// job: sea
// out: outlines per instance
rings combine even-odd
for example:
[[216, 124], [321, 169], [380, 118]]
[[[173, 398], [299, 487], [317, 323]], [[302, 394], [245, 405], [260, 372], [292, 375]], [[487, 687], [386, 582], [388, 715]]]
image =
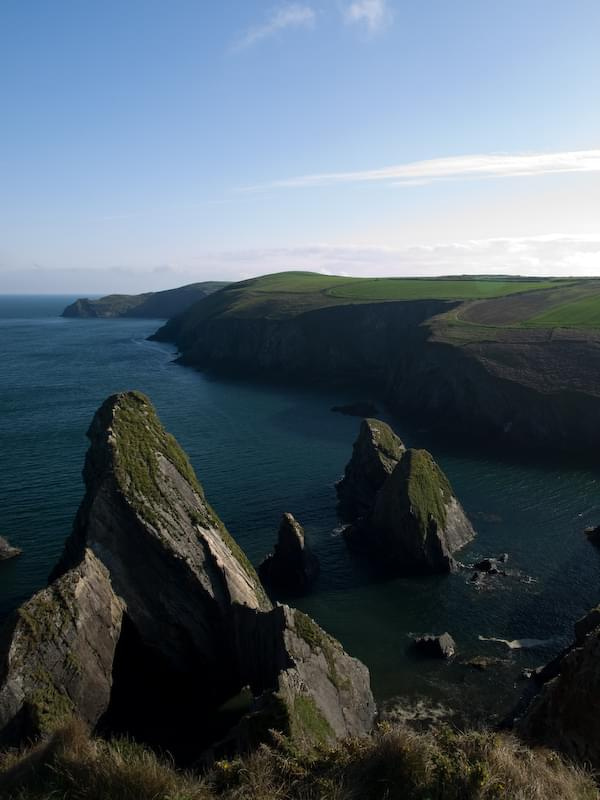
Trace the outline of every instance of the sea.
[[[449, 442], [381, 407], [379, 416], [390, 423], [408, 446], [428, 448], [448, 476], [478, 535], [458, 556], [466, 567], [449, 576], [382, 579], [360, 558], [347, 551], [336, 511], [336, 485], [350, 456], [361, 420], [330, 411], [331, 407], [372, 397], [370, 387], [328, 390], [316, 386], [294, 387], [217, 378], [177, 364], [174, 346], [147, 341], [162, 320], [116, 319], [69, 319], [59, 316], [73, 296], [0, 296], [0, 533], [24, 551], [22, 557], [0, 563], [0, 619], [46, 584], [48, 574], [59, 557], [84, 491], [81, 473], [87, 445], [86, 431], [96, 409], [112, 393], [136, 388], [151, 397], [163, 423], [186, 450], [211, 503], [255, 565], [272, 550], [282, 512], [291, 511], [304, 526], [308, 540], [321, 562], [321, 574], [311, 594], [301, 598], [284, 598], [312, 616], [370, 669], [373, 689], [381, 707], [393, 714], [422, 718], [458, 714], [470, 720], [500, 720], [510, 711], [526, 687], [521, 672], [549, 661], [572, 639], [574, 621], [600, 601], [600, 553], [582, 533], [586, 526], [600, 523], [600, 468], [551, 454], [540, 456], [523, 449], [497, 452], [476, 443]], [[417, 659], [409, 645], [416, 634], [448, 632], [456, 639], [457, 655], [448, 662]], [[507, 575], [491, 577], [479, 588], [470, 581], [475, 560], [508, 552]], [[487, 658], [487, 668], [478, 670], [469, 661]]]

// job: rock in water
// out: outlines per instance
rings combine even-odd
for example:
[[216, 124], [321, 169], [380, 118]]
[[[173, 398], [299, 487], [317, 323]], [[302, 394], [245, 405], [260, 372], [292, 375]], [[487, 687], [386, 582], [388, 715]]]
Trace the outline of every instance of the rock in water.
[[15, 557], [21, 555], [22, 551], [21, 549], [11, 546], [10, 544], [4, 537], [0, 536], [0, 560], [7, 560]]
[[591, 766], [596, 770], [600, 768], [600, 717], [598, 713], [598, 699], [600, 695], [600, 607], [596, 607], [575, 624], [575, 642], [560, 656], [539, 672], [539, 679], [544, 682], [538, 694], [534, 696], [515, 724], [517, 732], [528, 741], [547, 746], [560, 751], [572, 759]]
[[0, 741], [14, 744], [52, 728], [67, 716], [75, 713], [93, 727], [99, 720], [167, 748], [175, 746], [170, 736], [207, 744], [211, 738], [210, 724], [218, 708], [248, 685], [257, 701], [249, 728], [256, 739], [273, 727], [299, 737], [324, 740], [368, 731], [375, 709], [366, 667], [351, 657], [313, 622], [286, 606], [272, 607], [252, 566], [206, 500], [192, 468], [176, 441], [164, 431], [149, 400], [135, 391], [110, 397], [97, 412], [88, 433], [91, 442], [84, 469], [86, 492], [64, 552], [48, 586], [15, 612], [5, 625], [0, 640]]
[[358, 437], [354, 444], [352, 456], [345, 469], [344, 477], [336, 486], [342, 514], [347, 520], [354, 520], [370, 512], [373, 506], [377, 493], [396, 466], [406, 449], [402, 441], [387, 424], [376, 419], [368, 418], [361, 423]]
[[[364, 473], [365, 459], [358, 460], [357, 454], [369, 453], [372, 458], [368, 461], [369, 475], [375, 475], [380, 483], [378, 491], [372, 492], [376, 484], [373, 480], [366, 482], [374, 496], [369, 511], [357, 518], [354, 525], [347, 529], [345, 535], [349, 544], [368, 553], [391, 574], [442, 573], [452, 571], [456, 567], [452, 554], [473, 538], [475, 534], [445, 475], [427, 451], [414, 449], [395, 451], [397, 458], [395, 462], [387, 455], [385, 461], [379, 449], [359, 444], [373, 427], [370, 419], [370, 425], [361, 432], [347, 471], [353, 478], [353, 486], [360, 485], [359, 476]], [[373, 452], [380, 456], [375, 462]], [[379, 464], [377, 472], [373, 464]]]
[[317, 558], [306, 544], [304, 530], [291, 513], [284, 513], [279, 527], [278, 538], [273, 554], [269, 555], [259, 566], [259, 574], [263, 582], [282, 592], [292, 594], [301, 594], [307, 591], [318, 575], [319, 569], [319, 563]]
[[454, 639], [449, 633], [446, 632], [440, 635], [433, 635], [429, 634], [424, 636], [415, 638], [413, 644], [416, 651], [425, 656], [434, 658], [447, 659], [452, 657], [456, 652], [456, 645]]
[[584, 532], [587, 536], [590, 542], [596, 545], [600, 545], [600, 526], [592, 526], [584, 529]]

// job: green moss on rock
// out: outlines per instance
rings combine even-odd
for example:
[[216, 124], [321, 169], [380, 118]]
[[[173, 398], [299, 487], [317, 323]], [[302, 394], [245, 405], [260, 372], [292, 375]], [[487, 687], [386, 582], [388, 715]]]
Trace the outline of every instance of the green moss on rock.
[[330, 680], [337, 689], [344, 689], [348, 684], [348, 680], [339, 675], [336, 666], [335, 651], [340, 649], [340, 645], [330, 636], [321, 629], [314, 620], [302, 612], [294, 610], [294, 624], [296, 633], [310, 646], [312, 650], [321, 650], [326, 660], [328, 668], [328, 676]]
[[155, 528], [160, 528], [160, 514], [170, 507], [171, 497], [158, 461], [160, 456], [168, 460], [195, 492], [200, 503], [187, 507], [187, 515], [193, 524], [216, 529], [236, 560], [242, 567], [253, 585], [262, 604], [268, 605], [268, 600], [256, 571], [243, 551], [206, 500], [203, 489], [187, 456], [173, 436], [165, 431], [149, 399], [142, 392], [132, 391], [117, 396], [114, 404], [112, 426], [115, 475], [121, 489], [140, 517]]
[[434, 519], [440, 529], [445, 528], [446, 520], [446, 508], [454, 494], [448, 480], [431, 455], [428, 451], [411, 449], [403, 457], [401, 463], [401, 469], [407, 484], [407, 495], [413, 514], [418, 518], [423, 536], [426, 536], [430, 518]]

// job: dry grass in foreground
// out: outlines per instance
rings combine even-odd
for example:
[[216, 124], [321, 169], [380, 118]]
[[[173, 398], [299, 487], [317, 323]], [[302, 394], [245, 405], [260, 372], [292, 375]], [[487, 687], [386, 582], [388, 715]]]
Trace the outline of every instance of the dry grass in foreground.
[[500, 800], [598, 800], [599, 794], [591, 775], [568, 765], [553, 752], [528, 749], [511, 736], [487, 732], [455, 733], [446, 728], [419, 735], [404, 728], [383, 728], [370, 738], [349, 740], [335, 747], [303, 752], [294, 749], [284, 738], [276, 737], [273, 746], [264, 746], [246, 758], [220, 762], [203, 776], [181, 772], [140, 745], [124, 740], [109, 742], [89, 737], [81, 723], [72, 722], [46, 741], [20, 753], [8, 752], [0, 755], [0, 797], [15, 800], [205, 800]]

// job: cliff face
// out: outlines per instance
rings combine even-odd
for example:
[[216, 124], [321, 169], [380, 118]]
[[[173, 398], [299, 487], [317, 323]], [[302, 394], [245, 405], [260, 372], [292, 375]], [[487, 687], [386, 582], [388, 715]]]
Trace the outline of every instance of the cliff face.
[[574, 760], [591, 765], [595, 769], [600, 768], [600, 719], [597, 712], [597, 705], [600, 694], [600, 609], [594, 609], [576, 624], [574, 643], [563, 655], [545, 669], [542, 674], [547, 680], [516, 724], [516, 729], [521, 736], [529, 741], [548, 746], [561, 751]]
[[64, 309], [62, 316], [70, 318], [104, 318], [127, 317], [152, 318], [169, 318], [182, 313], [199, 300], [227, 285], [222, 282], [203, 282], [165, 291], [145, 293], [137, 295], [110, 295], [97, 299], [80, 298]]
[[41, 733], [72, 712], [91, 724], [137, 733], [159, 745], [171, 747], [169, 726], [192, 729], [197, 740], [206, 744], [217, 735], [209, 729], [221, 705], [249, 684], [254, 699], [251, 710], [255, 738], [272, 726], [309, 736], [311, 721], [326, 740], [350, 731], [368, 730], [374, 711], [367, 668], [344, 653], [339, 643], [332, 644], [332, 663], [355, 678], [340, 688], [333, 684], [325, 643], [332, 641], [311, 621], [321, 638], [297, 643], [297, 612], [283, 607], [273, 609], [252, 566], [209, 505], [184, 453], [163, 429], [148, 399], [136, 392], [110, 397], [96, 413], [88, 434], [91, 442], [83, 472], [87, 490], [62, 558], [47, 589], [37, 594], [13, 616], [4, 632], [0, 678], [0, 738], [10, 742]]
[[600, 335], [594, 331], [485, 328], [451, 322], [444, 315], [460, 304], [446, 301], [417, 301], [360, 303], [285, 314], [284, 300], [253, 313], [231, 306], [210, 304], [211, 297], [157, 332], [154, 338], [176, 342], [183, 363], [215, 370], [288, 379], [346, 383], [376, 391], [397, 413], [413, 412], [426, 417], [429, 424], [469, 434], [489, 435], [510, 442], [587, 450], [600, 444], [600, 427], [596, 423], [600, 401]]

